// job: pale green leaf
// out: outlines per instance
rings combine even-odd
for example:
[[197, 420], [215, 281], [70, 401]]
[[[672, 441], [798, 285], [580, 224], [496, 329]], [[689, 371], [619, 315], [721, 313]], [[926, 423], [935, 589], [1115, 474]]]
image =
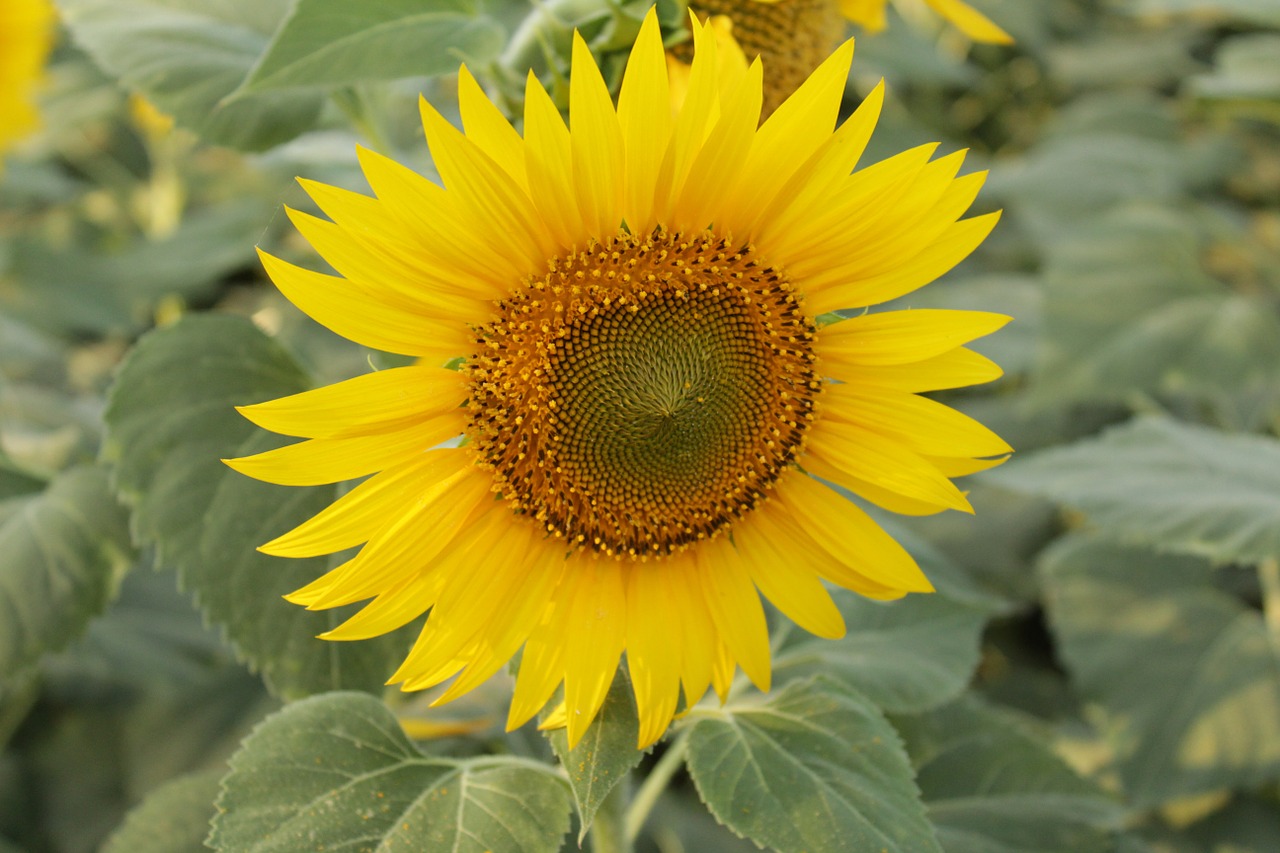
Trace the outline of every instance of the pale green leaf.
[[883, 710], [893, 713], [919, 712], [938, 705], [962, 693], [979, 661], [981, 635], [990, 611], [962, 604], [938, 594], [912, 595], [895, 602], [876, 602], [838, 589], [832, 593], [845, 619], [848, 631], [844, 638], [833, 640], [808, 637], [784, 649], [778, 656], [774, 667], [780, 681], [821, 672], [836, 677], [867, 696]]
[[562, 728], [548, 732], [548, 737], [566, 773], [580, 817], [579, 843], [584, 838], [601, 804], [616, 785], [625, 780], [631, 769], [638, 765], [644, 753], [637, 749], [639, 723], [633, 690], [625, 668], [620, 667], [602, 706], [593, 722], [574, 749], [569, 750], [566, 730]]
[[364, 0], [356, 4], [347, 0], [299, 0], [245, 83], [244, 92], [255, 93], [273, 89], [325, 86], [345, 86], [368, 81], [456, 73], [463, 59], [477, 67], [494, 58], [503, 47], [503, 31], [495, 20], [479, 13], [473, 0]]
[[226, 99], [246, 78], [289, 8], [289, 0], [226, 0], [217, 4], [191, 0], [59, 0], [63, 18], [72, 35], [101, 66], [128, 88], [139, 90], [180, 124], [211, 142], [249, 150], [261, 150], [288, 140], [315, 125], [322, 102], [319, 94], [271, 93], [232, 100]]
[[1107, 828], [1119, 820], [1119, 807], [1094, 784], [1078, 777], [1043, 741], [1037, 738], [1010, 714], [985, 707], [971, 698], [921, 716], [894, 719], [918, 772], [917, 779], [946, 853], [1108, 853], [1112, 848]]
[[105, 607], [134, 558], [127, 528], [127, 514], [111, 494], [105, 470], [95, 467], [81, 467], [57, 476], [43, 492], [29, 492], [0, 502], [0, 644], [0, 677], [8, 677], [36, 661], [42, 654], [62, 648], [84, 630], [89, 621]]
[[833, 679], [820, 677], [792, 684], [768, 698], [761, 697], [699, 716], [690, 734], [688, 765], [701, 797], [718, 820], [738, 834], [785, 853], [813, 853], [881, 851], [885, 853], [928, 853], [940, 850], [913, 781], [912, 772], [896, 733], [872, 703]]
[[1061, 657], [1084, 696], [1098, 702], [1107, 712], [1121, 777], [1129, 797], [1140, 806], [1228, 787], [1249, 787], [1280, 773], [1280, 672], [1260, 614], [1212, 586], [1213, 575], [1200, 559], [1168, 556], [1075, 536], [1061, 541], [1043, 557], [1043, 581], [1048, 612]]
[[261, 724], [231, 761], [232, 772], [225, 778], [209, 843], [216, 849], [238, 853], [290, 853], [302, 849], [366, 851], [385, 850], [446, 850], [458, 853], [550, 853], [558, 850], [569, 825], [570, 799], [566, 786], [549, 768], [518, 758], [484, 757], [462, 760], [427, 757], [407, 739], [393, 714], [377, 699], [358, 693], [332, 693], [296, 702]]
[[410, 642], [403, 632], [357, 643], [330, 643], [315, 636], [335, 626], [349, 611], [312, 613], [281, 598], [331, 568], [331, 558], [287, 559], [269, 557], [254, 549], [324, 509], [338, 494], [336, 487], [294, 488], [266, 485], [230, 470], [219, 459], [250, 454], [284, 442], [247, 422], [232, 408], [306, 390], [309, 384], [289, 355], [246, 320], [227, 316], [192, 316], [144, 337], [122, 366], [106, 414], [108, 430], [104, 454], [116, 464], [117, 489], [132, 506], [135, 536], [156, 548], [160, 566], [177, 568], [183, 588], [194, 593], [207, 618], [224, 628], [239, 653], [262, 674], [275, 692], [288, 697], [337, 688], [379, 689]]
[[154, 790], [128, 814], [124, 822], [107, 840], [102, 848], [102, 853], [201, 853], [208, 850], [203, 841], [209, 835], [209, 823], [215, 812], [214, 802], [219, 792], [219, 781], [225, 773], [221, 767], [179, 777]]
[[1024, 456], [984, 476], [1004, 487], [1053, 499], [1085, 513], [1090, 523], [1105, 535], [1126, 541], [1148, 543], [1157, 549], [1200, 555], [1223, 561], [1254, 561], [1280, 554], [1280, 441], [1268, 437], [1232, 434], [1149, 416], [1109, 430], [1100, 437]]

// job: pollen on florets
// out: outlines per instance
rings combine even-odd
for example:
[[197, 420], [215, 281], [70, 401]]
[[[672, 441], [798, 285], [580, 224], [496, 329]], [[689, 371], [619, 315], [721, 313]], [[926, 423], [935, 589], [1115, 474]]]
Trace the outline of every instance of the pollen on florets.
[[496, 318], [478, 329], [477, 350], [465, 367], [470, 383], [468, 433], [481, 465], [492, 470], [496, 489], [509, 504], [573, 546], [627, 559], [661, 556], [720, 533], [753, 509], [799, 452], [821, 387], [813, 352], [814, 325], [798, 305], [794, 289], [781, 272], [760, 262], [754, 251], [707, 232], [690, 237], [663, 231], [640, 237], [623, 231], [609, 240], [549, 261], [546, 275], [525, 281], [496, 306]]

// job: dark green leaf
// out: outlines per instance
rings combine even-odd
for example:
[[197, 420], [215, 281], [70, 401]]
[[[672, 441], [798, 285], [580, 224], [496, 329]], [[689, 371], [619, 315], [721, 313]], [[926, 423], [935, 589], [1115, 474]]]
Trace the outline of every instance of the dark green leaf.
[[111, 493], [105, 471], [95, 467], [73, 469], [56, 477], [45, 491], [7, 499], [0, 528], [0, 610], [0, 675], [9, 676], [37, 660], [43, 653], [58, 650], [80, 634], [91, 619], [104, 608], [133, 559], [127, 526], [127, 515]]
[[894, 720], [918, 771], [917, 779], [946, 853], [1107, 853], [1113, 848], [1106, 827], [1118, 820], [1118, 807], [1095, 785], [1080, 778], [1054, 754], [1050, 746], [1033, 736], [1010, 715], [986, 708], [970, 698], [922, 716]]
[[872, 850], [888, 853], [927, 853], [940, 850], [925, 816], [905, 753], [895, 732], [872, 703], [836, 681], [819, 677], [794, 684], [756, 704], [736, 704], [700, 715], [690, 734], [688, 765], [700, 795], [717, 819], [739, 834], [785, 853], [843, 851], [855, 853]]
[[362, 694], [338, 693], [317, 696], [292, 704], [263, 723], [231, 760], [232, 772], [225, 778], [210, 842], [216, 849], [238, 853], [291, 853], [300, 849], [387, 850], [448, 850], [460, 853], [540, 853], [558, 850], [569, 823], [570, 799], [566, 786], [547, 768], [519, 758], [485, 757], [459, 761], [426, 757], [407, 739], [393, 715], [378, 700]]
[[1280, 442], [1272, 438], [1231, 434], [1159, 418], [1143, 418], [1105, 432], [1101, 437], [1019, 458], [984, 476], [1007, 488], [1048, 497], [1084, 512], [1095, 527], [1112, 538], [1151, 544], [1156, 549], [1201, 555], [1222, 561], [1254, 561], [1280, 554]]
[[566, 729], [557, 729], [549, 732], [549, 739], [566, 772], [580, 817], [579, 843], [584, 838], [602, 802], [615, 786], [626, 779], [630, 770], [638, 765], [643, 755], [637, 748], [639, 725], [633, 690], [625, 669], [620, 668], [597, 716], [575, 748], [569, 751]]
[[203, 841], [209, 835], [209, 823], [215, 812], [214, 802], [219, 792], [219, 781], [226, 772], [220, 768], [180, 777], [163, 785], [152, 792], [128, 815], [125, 821], [111, 836], [102, 848], [102, 853], [201, 853], [208, 850]]
[[367, 0], [355, 4], [345, 0], [299, 0], [245, 83], [244, 92], [255, 93], [273, 89], [325, 86], [346, 86], [367, 81], [456, 73], [463, 59], [479, 67], [495, 57], [503, 46], [503, 31], [495, 20], [479, 14], [474, 0]]
[[134, 509], [134, 534], [157, 549], [159, 564], [177, 568], [183, 588], [193, 592], [208, 618], [224, 628], [238, 651], [284, 697], [336, 688], [379, 689], [409, 644], [403, 632], [358, 643], [329, 643], [314, 638], [343, 618], [335, 612], [311, 613], [280, 598], [332, 567], [330, 558], [287, 560], [263, 555], [254, 549], [327, 507], [337, 495], [335, 487], [287, 488], [260, 483], [230, 470], [219, 459], [249, 454], [282, 443], [246, 421], [232, 408], [306, 390], [309, 384], [288, 355], [246, 320], [225, 316], [193, 316], [144, 337], [122, 367], [108, 407], [105, 454], [117, 464], [117, 488]]
[[919, 712], [943, 703], [959, 695], [969, 681], [978, 663], [981, 633], [990, 611], [958, 603], [941, 595], [912, 595], [900, 601], [887, 603], [872, 601], [841, 590], [832, 593], [844, 616], [849, 633], [838, 641], [808, 638], [785, 649], [778, 657], [775, 667], [781, 679], [823, 672], [838, 678], [865, 695], [881, 708], [892, 713]]
[[1045, 554], [1043, 572], [1048, 611], [1062, 657], [1082, 693], [1107, 710], [1124, 788], [1136, 804], [1145, 805], [1226, 787], [1249, 787], [1280, 772], [1280, 672], [1260, 614], [1211, 586], [1212, 576], [1205, 563], [1195, 558], [1166, 556], [1080, 537], [1069, 537]]
[[60, 0], [64, 21], [74, 37], [108, 73], [118, 78], [125, 87], [140, 90], [162, 110], [209, 141], [242, 149], [261, 150], [288, 140], [315, 125], [322, 102], [318, 94], [270, 93], [228, 101], [227, 96], [238, 88], [256, 62], [291, 4], [285, 0], [227, 0], [214, 4], [193, 0]]

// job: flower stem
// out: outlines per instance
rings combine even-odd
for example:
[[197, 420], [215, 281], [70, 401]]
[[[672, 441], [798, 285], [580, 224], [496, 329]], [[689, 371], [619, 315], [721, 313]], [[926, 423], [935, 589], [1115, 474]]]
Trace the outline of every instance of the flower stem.
[[650, 812], [674, 775], [683, 764], [687, 751], [689, 729], [679, 734], [653, 768], [637, 792], [626, 815], [625, 828], [625, 835], [629, 844], [634, 842]]
[[629, 779], [623, 779], [613, 789], [601, 804], [593, 819], [590, 830], [593, 853], [632, 853], [633, 847], [631, 840], [624, 831], [624, 817], [629, 797]]
[[1264, 620], [1273, 651], [1277, 658], [1280, 658], [1280, 558], [1267, 558], [1260, 562], [1257, 570], [1261, 588]]

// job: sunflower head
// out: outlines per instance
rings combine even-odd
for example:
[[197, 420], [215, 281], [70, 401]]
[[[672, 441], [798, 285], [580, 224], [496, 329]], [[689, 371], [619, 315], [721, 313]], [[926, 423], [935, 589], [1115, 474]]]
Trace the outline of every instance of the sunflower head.
[[[971, 419], [919, 394], [992, 380], [1000, 369], [963, 345], [1008, 319], [978, 312], [869, 310], [932, 281], [968, 255], [994, 226], [996, 214], [962, 219], [983, 181], [981, 172], [957, 178], [963, 153], [935, 159], [930, 145], [854, 171], [879, 114], [881, 88], [836, 128], [853, 45], [840, 46], [762, 125], [762, 62], [722, 77], [713, 30], [693, 19], [695, 49], [683, 107], [672, 114], [668, 71], [656, 18], [651, 11], [631, 54], [616, 107], [585, 43], [575, 40], [567, 126], [540, 83], [529, 76], [521, 134], [500, 114], [465, 68], [460, 75], [461, 132], [423, 101], [425, 133], [442, 182], [436, 184], [370, 151], [359, 152], [372, 197], [304, 181], [328, 220], [290, 211], [296, 226], [339, 275], [315, 273], [263, 254], [267, 271], [284, 294], [317, 321], [360, 344], [417, 358], [417, 362], [240, 410], [257, 424], [304, 441], [228, 463], [250, 476], [294, 486], [368, 478], [310, 521], [263, 546], [265, 552], [302, 558], [362, 546], [356, 556], [289, 597], [312, 609], [367, 603], [325, 639], [354, 640], [388, 632], [430, 611], [419, 638], [391, 681], [416, 690], [452, 681], [439, 703], [478, 686], [523, 648], [508, 724], [521, 725], [562, 686], [570, 744], [577, 742], [598, 710], [624, 652], [641, 718], [640, 747], [660, 738], [680, 703], [693, 704], [713, 685], [723, 698], [738, 666], [763, 690], [770, 685], [769, 639], [760, 593], [815, 635], [838, 637], [845, 629], [825, 581], [883, 600], [933, 589], [908, 554], [830, 482], [893, 510], [918, 514], [970, 508], [950, 478], [990, 466], [1009, 446]], [[842, 308], [867, 309], [852, 319], [823, 324]]]
[[37, 128], [39, 121], [34, 98], [53, 39], [55, 13], [49, 0], [0, 0], [0, 153]]

